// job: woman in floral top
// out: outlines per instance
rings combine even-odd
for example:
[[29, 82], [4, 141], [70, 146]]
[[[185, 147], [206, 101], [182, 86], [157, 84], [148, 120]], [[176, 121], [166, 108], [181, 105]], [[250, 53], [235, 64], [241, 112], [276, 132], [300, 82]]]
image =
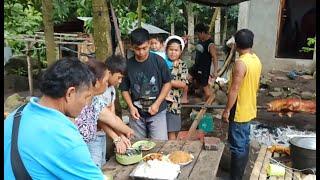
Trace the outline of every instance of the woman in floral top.
[[171, 79], [172, 88], [169, 93], [166, 99], [168, 103], [167, 114], [166, 118], [167, 118], [168, 137], [170, 141], [176, 139], [176, 134], [180, 131], [181, 127], [181, 100], [183, 93], [183, 89], [187, 86], [188, 82], [187, 78], [188, 70], [187, 66], [180, 58], [185, 45], [183, 39], [178, 36], [171, 36], [165, 41], [166, 48], [166, 52], [168, 57], [173, 63], [173, 68], [171, 72], [172, 80]]
[[[128, 138], [133, 134], [133, 130], [123, 123], [121, 119], [116, 116], [108, 107], [114, 100], [114, 96], [111, 92], [109, 87], [107, 90], [109, 80], [111, 75], [109, 69], [112, 70], [112, 69], [102, 62], [94, 60], [90, 60], [86, 63], [90, 66], [89, 67], [96, 77], [96, 82], [92, 88], [93, 97], [91, 103], [83, 108], [79, 116], [75, 119], [75, 123], [78, 127], [80, 133], [87, 144], [92, 157], [97, 166], [101, 168], [105, 162], [105, 158], [106, 142], [105, 133], [101, 131], [97, 131], [98, 122], [102, 126], [106, 126], [108, 127], [103, 129], [114, 141], [115, 146], [118, 153], [124, 153], [127, 148], [131, 146], [130, 140]], [[115, 57], [112, 56], [108, 59], [115, 58]]]

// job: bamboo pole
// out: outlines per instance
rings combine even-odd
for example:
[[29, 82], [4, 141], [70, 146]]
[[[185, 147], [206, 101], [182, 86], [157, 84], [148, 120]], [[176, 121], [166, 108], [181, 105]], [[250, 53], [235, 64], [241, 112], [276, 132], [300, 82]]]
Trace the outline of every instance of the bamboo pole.
[[231, 62], [231, 60], [235, 52], [235, 46], [233, 45], [230, 52], [228, 57], [223, 66], [218, 73], [218, 77], [222, 76], [226, 70], [229, 66]]
[[[195, 118], [188, 132], [187, 136], [187, 140], [191, 140], [195, 138], [196, 134], [196, 130], [198, 125], [199, 124], [202, 117], [205, 113], [207, 109], [208, 108], [202, 107], [200, 111]], [[210, 97], [208, 99], [205, 104], [205, 106], [210, 105], [214, 102], [215, 96], [215, 89], [214, 91]]]
[[215, 26], [216, 16], [217, 18], [218, 12], [219, 10], [220, 12], [220, 7], [216, 7], [211, 20], [209, 28], [209, 34], [211, 34], [212, 33]]

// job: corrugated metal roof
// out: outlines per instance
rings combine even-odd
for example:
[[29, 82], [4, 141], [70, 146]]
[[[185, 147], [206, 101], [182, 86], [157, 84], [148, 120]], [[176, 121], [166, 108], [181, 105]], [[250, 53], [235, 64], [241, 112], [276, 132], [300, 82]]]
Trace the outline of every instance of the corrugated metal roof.
[[[168, 34], [170, 33], [160, 28], [150, 24], [144, 23], [142, 22], [141, 24], [142, 28], [146, 29], [151, 34]], [[135, 29], [138, 27], [137, 22], [134, 22], [133, 25], [134, 28], [129, 30], [129, 34], [130, 33]]]

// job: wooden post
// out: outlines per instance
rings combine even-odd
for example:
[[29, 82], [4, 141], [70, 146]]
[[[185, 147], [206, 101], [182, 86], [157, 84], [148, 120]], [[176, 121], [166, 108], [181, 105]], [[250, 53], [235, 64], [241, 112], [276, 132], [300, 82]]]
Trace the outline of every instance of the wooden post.
[[222, 38], [222, 43], [224, 43], [227, 37], [227, 28], [228, 24], [227, 26], [228, 16], [228, 12], [227, 14], [228, 10], [229, 9], [225, 9], [224, 20], [224, 24]]
[[39, 48], [40, 48], [39, 44], [40, 43], [36, 42], [35, 46], [37, 49], [36, 48], [37, 59], [38, 63], [37, 61], [38, 73], [39, 74], [40, 74], [42, 69], [42, 65], [41, 60], [40, 53], [38, 49]]
[[58, 44], [58, 50], [59, 48], [58, 52], [58, 56], [60, 60], [62, 57], [62, 53], [61, 44]]
[[171, 24], [171, 35], [174, 35], [175, 33], [175, 25], [173, 21]]
[[221, 10], [220, 8], [216, 10], [219, 12], [217, 12], [217, 16], [215, 20], [215, 32], [214, 41], [215, 45], [220, 45], [221, 43], [220, 33], [221, 31], [220, 27], [221, 19]]
[[29, 87], [30, 96], [33, 96], [33, 86], [32, 71], [31, 57], [30, 54], [31, 42], [28, 41], [27, 43], [27, 47], [26, 51], [27, 59], [28, 75]]

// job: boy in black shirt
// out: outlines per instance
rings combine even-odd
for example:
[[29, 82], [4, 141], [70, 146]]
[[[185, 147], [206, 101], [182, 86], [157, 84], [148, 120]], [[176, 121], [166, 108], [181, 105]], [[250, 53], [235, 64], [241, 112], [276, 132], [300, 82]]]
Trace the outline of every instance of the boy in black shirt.
[[121, 91], [124, 98], [129, 107], [131, 116], [130, 123], [131, 128], [134, 129], [137, 138], [149, 138], [161, 140], [167, 140], [166, 110], [167, 104], [164, 100], [171, 88], [171, 82], [170, 72], [162, 58], [154, 53], [149, 53], [150, 46], [149, 41], [149, 32], [141, 27], [131, 32], [131, 42], [135, 56], [129, 59], [127, 65], [128, 71], [120, 86]]

